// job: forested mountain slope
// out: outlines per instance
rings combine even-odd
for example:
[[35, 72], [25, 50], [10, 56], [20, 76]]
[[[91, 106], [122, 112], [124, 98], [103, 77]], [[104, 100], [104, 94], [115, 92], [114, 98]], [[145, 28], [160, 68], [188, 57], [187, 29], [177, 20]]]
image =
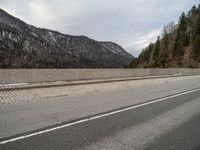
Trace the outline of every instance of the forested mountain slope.
[[64, 34], [54, 31], [46, 29], [38, 28], [31, 25], [27, 24], [19, 19], [12, 16], [3, 10], [0, 9], [0, 68], [117, 68], [126, 66], [133, 60], [133, 56], [126, 52], [122, 47], [115, 43], [111, 42], [100, 42], [89, 38], [85, 36], [73, 36]]
[[134, 59], [134, 60], [130, 65], [130, 67], [145, 67], [143, 68], [150, 67], [200, 67], [200, 5], [197, 6], [193, 6], [191, 10], [186, 14], [183, 12], [179, 19], [178, 24], [171, 23], [164, 27], [163, 29], [162, 36], [158, 36], [157, 41], [154, 43], [150, 43], [149, 46], [144, 49], [141, 53], [138, 58]]

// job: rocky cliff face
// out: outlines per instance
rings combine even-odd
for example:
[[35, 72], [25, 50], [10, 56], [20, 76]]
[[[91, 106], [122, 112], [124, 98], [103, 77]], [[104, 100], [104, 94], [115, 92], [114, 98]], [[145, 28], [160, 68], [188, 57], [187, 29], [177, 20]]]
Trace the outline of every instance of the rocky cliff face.
[[22, 21], [10, 15], [4, 11], [0, 9], [0, 68], [114, 68], [123, 67], [129, 64], [134, 57], [129, 54], [121, 47], [115, 43], [111, 42], [99, 42], [84, 36], [73, 36], [64, 34], [54, 31], [46, 29], [37, 28], [33, 26], [29, 25]]

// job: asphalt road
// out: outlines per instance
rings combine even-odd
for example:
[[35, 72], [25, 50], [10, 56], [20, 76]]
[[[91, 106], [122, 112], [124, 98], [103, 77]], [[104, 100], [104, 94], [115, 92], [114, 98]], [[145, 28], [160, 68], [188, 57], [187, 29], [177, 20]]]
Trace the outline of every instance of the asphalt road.
[[[144, 86], [139, 88], [125, 89], [116, 91], [112, 91], [100, 93], [94, 93], [80, 96], [68, 97], [62, 97], [51, 99], [47, 102], [46, 101], [16, 105], [8, 105], [0, 106], [0, 149], [17, 150], [41, 150], [53, 150], [57, 149], [62, 150], [84, 149], [88, 150], [101, 149], [131, 149], [164, 150], [200, 150], [200, 91], [199, 89], [200, 77], [197, 76], [191, 79], [176, 81], [164, 85]], [[1, 143], [3, 141], [6, 143]]]

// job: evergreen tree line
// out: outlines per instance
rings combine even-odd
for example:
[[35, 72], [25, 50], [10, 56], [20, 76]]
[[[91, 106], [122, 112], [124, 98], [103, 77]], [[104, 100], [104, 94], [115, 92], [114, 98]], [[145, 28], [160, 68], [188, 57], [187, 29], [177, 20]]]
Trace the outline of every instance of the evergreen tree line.
[[154, 43], [150, 43], [149, 46], [142, 50], [142, 51], [138, 58], [135, 58], [131, 64], [130, 63], [130, 67], [147, 67], [151, 68], [156, 67], [199, 67], [200, 65], [200, 4], [197, 6], [193, 6], [191, 10], [187, 13], [183, 12], [179, 19], [178, 24], [171, 23], [165, 26], [163, 29], [161, 37], [159, 35], [156, 42]]

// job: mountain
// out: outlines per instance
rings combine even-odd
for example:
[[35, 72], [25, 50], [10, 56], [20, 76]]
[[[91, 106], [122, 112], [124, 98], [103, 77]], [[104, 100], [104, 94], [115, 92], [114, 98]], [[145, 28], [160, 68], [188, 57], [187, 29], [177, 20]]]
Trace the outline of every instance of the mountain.
[[164, 67], [200, 67], [200, 5], [197, 6], [193, 6], [191, 10], [186, 14], [183, 12], [179, 20], [178, 24], [171, 23], [164, 27], [163, 29], [162, 36], [158, 36], [158, 40], [154, 43], [150, 43], [149, 46], [144, 49], [141, 53], [138, 58], [134, 59], [129, 66], [130, 67], [140, 67], [144, 68], [159, 67], [163, 68]]
[[59, 32], [41, 28], [37, 28], [24, 22], [19, 19], [12, 16], [0, 8], [0, 68], [116, 68], [123, 67], [129, 64], [132, 60], [133, 56], [126, 52], [122, 47], [115, 43], [111, 42], [102, 42], [96, 41], [85, 36], [73, 36], [60, 33]]

